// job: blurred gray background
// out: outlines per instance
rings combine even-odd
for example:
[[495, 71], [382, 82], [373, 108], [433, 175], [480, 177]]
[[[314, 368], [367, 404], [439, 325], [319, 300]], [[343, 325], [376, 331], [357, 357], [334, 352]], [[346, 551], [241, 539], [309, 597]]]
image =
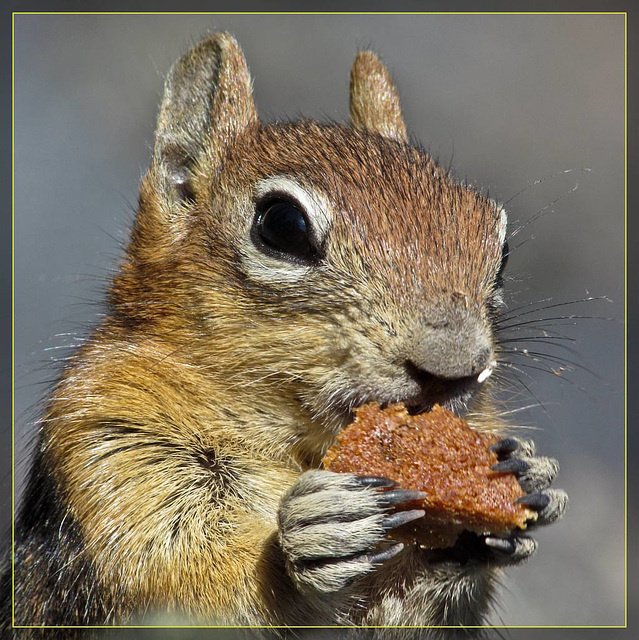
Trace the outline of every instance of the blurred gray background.
[[[548, 320], [545, 327], [577, 341], [567, 344], [576, 354], [553, 344], [510, 344], [551, 356], [511, 356], [518, 369], [505, 370], [518, 394], [504, 393], [512, 408], [531, 407], [513, 414], [513, 423], [529, 426], [541, 452], [559, 458], [562, 471], [556, 483], [571, 495], [570, 510], [563, 522], [538, 533], [539, 553], [527, 566], [509, 571], [494, 623], [512, 625], [624, 625], [624, 16], [589, 15], [551, 16], [18, 16], [15, 20], [15, 376], [16, 498], [20, 496], [37, 409], [55, 376], [56, 360], [100, 319], [102, 293], [133, 218], [138, 180], [147, 165], [163, 75], [174, 59], [205, 32], [223, 29], [234, 33], [243, 47], [255, 81], [256, 101], [264, 120], [303, 116], [344, 120], [347, 116], [349, 67], [358, 48], [372, 47], [387, 61], [400, 91], [406, 122], [414, 137], [456, 173], [508, 205], [511, 231], [545, 211], [516, 235], [508, 268], [507, 299], [512, 309], [543, 300], [539, 306], [601, 296], [610, 298], [536, 311], [517, 321], [573, 315], [611, 319]], [[569, 366], [561, 357], [579, 365], [558, 375], [550, 371]], [[1, 462], [10, 469], [8, 453]]]

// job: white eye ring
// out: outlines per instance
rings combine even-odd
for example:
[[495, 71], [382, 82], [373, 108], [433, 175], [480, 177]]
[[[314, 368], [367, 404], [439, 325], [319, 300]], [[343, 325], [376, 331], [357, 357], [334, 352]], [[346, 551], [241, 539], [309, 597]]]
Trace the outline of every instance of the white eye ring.
[[[271, 195], [284, 198], [288, 197], [299, 204], [303, 208], [318, 244], [322, 243], [330, 228], [332, 221], [331, 209], [328, 200], [322, 193], [301, 184], [285, 175], [264, 179], [256, 184], [254, 190], [254, 200], [258, 201], [267, 198]], [[285, 284], [299, 281], [312, 270], [312, 266], [304, 264], [289, 263], [260, 251], [248, 237], [241, 253], [244, 270], [250, 279], [267, 284]]]

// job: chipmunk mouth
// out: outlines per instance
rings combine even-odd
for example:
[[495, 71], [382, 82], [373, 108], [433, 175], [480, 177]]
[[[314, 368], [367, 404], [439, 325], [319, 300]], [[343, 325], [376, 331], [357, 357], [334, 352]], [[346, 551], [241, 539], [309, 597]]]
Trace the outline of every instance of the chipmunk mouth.
[[492, 373], [492, 368], [488, 367], [478, 374], [454, 379], [444, 378], [421, 370], [408, 361], [405, 365], [406, 370], [411, 379], [417, 383], [419, 390], [414, 396], [402, 399], [410, 414], [415, 415], [428, 411], [437, 403], [462, 418], [468, 413], [471, 403], [481, 390], [483, 384]]
[[433, 406], [437, 404], [454, 413], [459, 417], [464, 418], [471, 409], [475, 399], [479, 393], [482, 385], [475, 376], [460, 380], [450, 381], [434, 379], [425, 387], [416, 392], [400, 390], [394, 392], [387, 389], [382, 392], [377, 393], [370, 391], [364, 394], [358, 394], [357, 401], [333, 398], [331, 412], [342, 427], [354, 420], [354, 413], [355, 409], [370, 402], [377, 402], [383, 409], [395, 403], [404, 403], [410, 415], [417, 415], [432, 410]]
[[427, 372], [413, 365], [409, 360], [404, 365], [405, 375], [396, 380], [390, 379], [386, 385], [379, 380], [373, 388], [358, 384], [346, 385], [337, 392], [333, 391], [327, 394], [331, 399], [325, 404], [321, 402], [321, 394], [317, 405], [325, 407], [323, 411], [317, 411], [316, 416], [330, 416], [331, 430], [339, 430], [354, 420], [354, 409], [370, 402], [377, 402], [383, 408], [396, 403], [403, 403], [411, 415], [417, 415], [429, 411], [437, 404], [463, 418], [471, 411], [476, 400], [480, 396], [486, 380], [491, 376], [495, 363], [491, 362], [485, 369], [475, 375], [451, 379], [438, 376]]

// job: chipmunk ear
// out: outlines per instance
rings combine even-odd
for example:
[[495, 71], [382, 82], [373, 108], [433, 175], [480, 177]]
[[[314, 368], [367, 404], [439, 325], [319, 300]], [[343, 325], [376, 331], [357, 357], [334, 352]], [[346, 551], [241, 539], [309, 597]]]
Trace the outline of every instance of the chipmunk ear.
[[183, 200], [192, 195], [190, 181], [192, 168], [205, 154], [208, 165], [219, 166], [229, 145], [234, 137], [250, 126], [259, 122], [252, 95], [251, 80], [244, 55], [235, 39], [227, 33], [217, 33], [203, 40], [181, 57], [172, 67], [165, 82], [163, 98], [159, 114], [154, 147], [152, 173], [156, 173], [156, 184], [169, 200]]
[[408, 138], [396, 89], [385, 66], [377, 56], [371, 51], [362, 51], [357, 56], [352, 67], [350, 79], [350, 116], [352, 126], [358, 129], [375, 132], [398, 141], [407, 142]]

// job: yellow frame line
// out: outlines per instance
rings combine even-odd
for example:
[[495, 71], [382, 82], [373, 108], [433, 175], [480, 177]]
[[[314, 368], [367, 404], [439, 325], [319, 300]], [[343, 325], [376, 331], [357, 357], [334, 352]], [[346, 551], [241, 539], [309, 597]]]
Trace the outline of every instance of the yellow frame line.
[[628, 205], [628, 42], [627, 35], [628, 17], [625, 13], [624, 30], [625, 35], [624, 42], [625, 47], [624, 68], [625, 75], [624, 98], [624, 154], [625, 158], [624, 169], [624, 285], [625, 300], [624, 309], [624, 413], [625, 430], [624, 447], [625, 452], [624, 477], [625, 521], [625, 602], [624, 611], [626, 628], [628, 623], [628, 425], [627, 402], [628, 395], [627, 370], [628, 341], [627, 320], [628, 295], [627, 290], [627, 277], [628, 269], [627, 265], [628, 247], [627, 221]]
[[12, 368], [11, 410], [12, 416], [11, 432], [12, 438], [11, 452], [12, 460], [11, 502], [12, 506], [12, 604], [11, 609], [12, 629], [69, 629], [82, 628], [99, 629], [214, 628], [260, 629], [275, 628], [344, 628], [338, 625], [318, 626], [313, 625], [305, 626], [290, 625], [266, 626], [156, 625], [111, 625], [67, 626], [35, 625], [15, 625], [15, 431], [15, 219], [15, 166], [14, 162], [15, 142], [15, 16], [30, 15], [167, 15], [171, 16], [184, 15], [364, 15], [540, 15], [624, 15], [624, 71], [625, 75], [624, 98], [624, 156], [625, 160], [624, 175], [624, 286], [625, 296], [624, 319], [624, 376], [625, 456], [624, 475], [625, 527], [625, 625], [483, 625], [455, 626], [369, 626], [356, 628], [475, 628], [508, 629], [534, 628], [545, 629], [580, 629], [584, 628], [603, 629], [628, 628], [628, 493], [627, 362], [627, 245], [628, 173], [628, 129], [627, 125], [628, 101], [628, 47], [627, 34], [628, 12], [613, 11], [537, 12], [516, 11], [510, 12], [464, 12], [446, 11], [424, 12], [297, 12], [291, 11], [271, 12], [140, 12], [52, 11], [34, 12], [12, 11], [12, 118], [12, 207], [11, 212], [12, 228], [11, 232], [12, 250], [12, 284], [11, 288], [12, 304], [11, 354]]

